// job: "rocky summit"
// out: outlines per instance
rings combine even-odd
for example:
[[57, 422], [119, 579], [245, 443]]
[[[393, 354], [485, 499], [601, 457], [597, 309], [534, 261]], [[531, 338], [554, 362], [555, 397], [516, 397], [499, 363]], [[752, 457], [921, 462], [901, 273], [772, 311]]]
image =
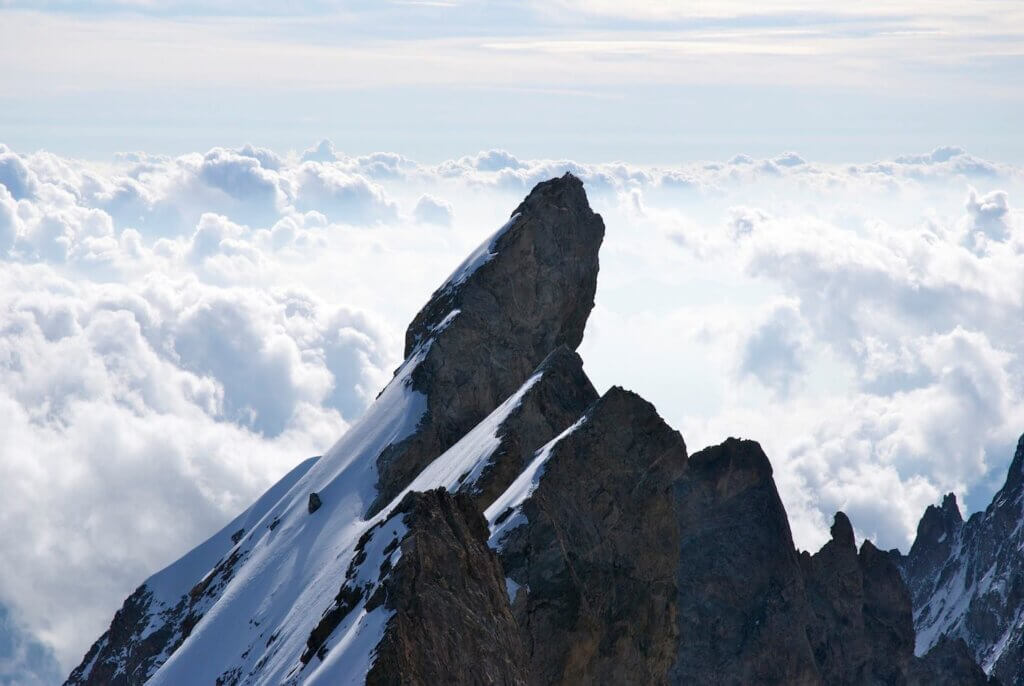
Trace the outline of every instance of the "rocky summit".
[[814, 555], [796, 550], [769, 460], [756, 442], [733, 439], [689, 455], [684, 439], [641, 396], [616, 386], [600, 395], [586, 375], [577, 349], [594, 302], [604, 223], [590, 208], [580, 180], [568, 174], [539, 184], [500, 227], [444, 281], [407, 329], [404, 362], [364, 415], [324, 455], [304, 461], [224, 529], [137, 588], [67, 681], [68, 685], [493, 684], [694, 684], [893, 685], [1022, 683], [1021, 499], [1024, 449], [1020, 448], [1009, 480], [990, 508], [964, 523], [953, 499], [928, 510], [910, 555], [879, 551], [867, 540], [857, 549], [852, 523], [837, 512], [830, 541]]

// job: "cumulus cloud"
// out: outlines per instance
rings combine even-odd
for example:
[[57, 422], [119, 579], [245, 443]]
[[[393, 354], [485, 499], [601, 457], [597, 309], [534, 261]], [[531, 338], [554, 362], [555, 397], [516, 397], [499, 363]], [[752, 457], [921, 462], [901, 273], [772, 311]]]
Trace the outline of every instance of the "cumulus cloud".
[[298, 459], [327, 447], [362, 410], [386, 375], [382, 335], [372, 319], [347, 309], [331, 308], [311, 294], [293, 290], [277, 292], [207, 286], [192, 278], [174, 282], [158, 275], [131, 285], [71, 283], [43, 265], [11, 265], [0, 274], [0, 415], [0, 479], [7, 485], [0, 515], [8, 523], [0, 534], [0, 602], [15, 603], [37, 634], [54, 646], [65, 667], [79, 657], [89, 635], [97, 635], [126, 591], [236, 513]]
[[29, 169], [21, 157], [11, 152], [0, 151], [0, 184], [6, 187], [11, 196], [18, 200], [30, 197], [34, 194], [37, 183], [35, 176]]
[[336, 161], [338, 157], [336, 149], [333, 142], [328, 139], [322, 139], [318, 144], [305, 150], [301, 157], [301, 161], [328, 162]]
[[787, 303], [775, 306], [757, 326], [743, 344], [739, 362], [740, 373], [753, 377], [782, 396], [788, 395], [791, 388], [805, 371], [809, 345], [807, 328], [793, 304]]
[[[899, 203], [880, 198], [871, 215], [844, 204], [846, 189], [809, 212], [806, 203], [769, 212], [753, 207], [728, 207], [720, 234], [691, 232], [679, 244], [702, 258], [710, 255], [782, 293], [788, 300], [757, 320], [737, 350], [737, 380], [753, 379], [790, 403], [768, 414], [797, 416], [802, 426], [783, 441], [773, 439], [770, 419], [749, 418], [750, 426], [762, 424], [776, 452], [786, 499], [806, 520], [823, 521], [837, 508], [849, 512], [858, 531], [888, 546], [907, 545], [923, 507], [947, 490], [968, 495], [974, 506], [983, 505], [991, 492], [971, 492], [993, 470], [1004, 469], [1015, 437], [1024, 429], [1024, 416], [1017, 409], [1024, 390], [1016, 379], [1024, 370], [1015, 352], [1022, 329], [1024, 272], [1012, 240], [1019, 219], [1005, 190], [969, 191], [966, 206], [957, 203], [969, 181], [961, 177], [959, 190], [945, 190], [946, 180], [920, 187], [911, 181], [900, 189]], [[942, 165], [965, 155], [951, 148], [901, 164]], [[941, 188], [943, 209], [923, 205], [912, 221], [898, 216], [898, 204], [937, 200]], [[824, 388], [796, 394], [793, 383], [808, 378]], [[736, 401], [732, 411], [746, 417], [752, 407]], [[1012, 174], [1003, 181], [1021, 186]], [[813, 547], [815, 534], [803, 539]]]
[[907, 155], [901, 155], [894, 158], [895, 162], [903, 164], [931, 164], [948, 162], [951, 158], [967, 155], [967, 151], [960, 147], [956, 146], [939, 146], [927, 154]]
[[340, 163], [344, 168], [354, 173], [362, 174], [370, 178], [387, 179], [397, 179], [412, 173], [415, 173], [419, 165], [413, 161], [401, 155], [394, 153], [379, 152], [363, 156], [343, 159]]
[[17, 206], [12, 195], [4, 186], [0, 186], [0, 259], [8, 255], [10, 251], [14, 246], [20, 232], [20, 220], [17, 213]]
[[984, 254], [993, 244], [1006, 242], [1011, 236], [1012, 228], [1010, 224], [1011, 216], [1007, 193], [1001, 190], [993, 191], [980, 197], [972, 187], [966, 205], [968, 214], [966, 243], [975, 253]]
[[232, 215], [244, 222], [259, 221], [280, 211], [286, 201], [280, 178], [271, 170], [264, 168], [256, 156], [251, 157], [216, 147], [204, 155], [201, 161], [188, 158], [186, 163], [194, 170], [197, 179], [210, 189], [218, 190], [232, 200], [230, 206]]
[[421, 223], [428, 224], [435, 224], [445, 226], [450, 225], [453, 218], [453, 209], [450, 203], [428, 194], [420, 195], [413, 212], [415, 219]]
[[463, 158], [476, 169], [481, 171], [494, 172], [506, 169], [518, 169], [527, 166], [505, 150], [491, 150], [481, 152], [475, 156]]
[[63, 680], [64, 676], [50, 649], [35, 638], [11, 616], [10, 611], [4, 606], [0, 604], [0, 684], [15, 686], [50, 686]]
[[801, 156], [794, 152], [787, 152], [771, 160], [775, 165], [785, 167], [799, 166], [805, 164], [806, 162]]
[[[959, 329], [910, 341], [907, 358], [914, 378], [905, 388], [883, 395], [869, 392], [853, 395], [848, 406], [821, 420], [806, 439], [795, 444], [787, 456], [788, 468], [797, 475], [817, 509], [825, 512], [842, 509], [849, 514], [860, 532], [887, 546], [906, 546], [908, 532], [913, 532], [924, 508], [950, 489], [963, 494], [968, 484], [985, 474], [985, 447], [1007, 444], [1004, 428], [1009, 424], [1020, 432], [1022, 415], [1010, 410], [1018, 391], [1013, 390], [1008, 369], [1013, 356], [992, 346], [985, 334]], [[890, 360], [902, 372], [904, 367], [896, 360]]]
[[321, 211], [333, 220], [351, 224], [364, 224], [391, 220], [397, 217], [397, 204], [387, 196], [381, 187], [360, 175], [347, 172], [335, 165], [307, 161], [295, 170], [294, 176], [296, 187], [296, 206], [303, 211]]
[[254, 146], [251, 144], [247, 144], [234, 151], [239, 155], [256, 159], [260, 164], [262, 168], [274, 171], [278, 171], [284, 165], [284, 160], [273, 151], [268, 149]]

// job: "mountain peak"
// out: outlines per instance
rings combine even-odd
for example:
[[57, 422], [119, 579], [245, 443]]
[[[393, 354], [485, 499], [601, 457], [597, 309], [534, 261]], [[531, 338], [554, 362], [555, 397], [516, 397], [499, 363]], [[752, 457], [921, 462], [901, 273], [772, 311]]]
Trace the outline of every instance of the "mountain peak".
[[1024, 435], [1022, 435], [1018, 441], [1014, 456], [1008, 471], [1006, 481], [1000, 493], [1003, 497], [1004, 496], [1024, 490]]
[[576, 349], [582, 340], [584, 327], [593, 304], [598, 268], [598, 250], [603, 240], [604, 226], [602, 218], [591, 210], [582, 182], [569, 172], [561, 177], [539, 183], [512, 213], [509, 220], [465, 259], [435, 292], [406, 330], [405, 356], [410, 356], [418, 345], [454, 321], [454, 312], [462, 320], [477, 324], [486, 319], [505, 319], [501, 324], [522, 336], [540, 338], [535, 342], [542, 350], [541, 358], [560, 344]]
[[951, 492], [945, 495], [940, 506], [932, 505], [928, 506], [919, 524], [917, 538], [925, 540], [939, 539], [951, 533], [963, 523], [962, 517], [955, 494]]
[[512, 214], [514, 215], [539, 210], [547, 206], [559, 207], [571, 212], [584, 208], [589, 209], [582, 181], [570, 172], [566, 172], [563, 176], [550, 179], [537, 184], [527, 197], [520, 204]]
[[569, 175], [538, 184], [501, 228], [476, 249], [437, 289], [409, 326], [405, 340], [411, 390], [424, 396], [426, 407], [413, 434], [383, 451], [377, 461], [377, 496], [368, 512], [374, 513], [386, 505], [432, 460], [449, 448], [523, 384], [549, 354], [561, 345], [573, 350], [579, 345], [594, 302], [599, 264], [598, 255], [604, 234], [604, 221], [590, 209], [581, 180]]

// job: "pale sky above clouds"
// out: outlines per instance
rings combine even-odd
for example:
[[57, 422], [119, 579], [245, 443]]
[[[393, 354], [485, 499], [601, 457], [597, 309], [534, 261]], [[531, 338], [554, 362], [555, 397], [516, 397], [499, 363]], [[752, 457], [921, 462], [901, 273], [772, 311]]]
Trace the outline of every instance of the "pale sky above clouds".
[[855, 3], [841, 2], [615, 2], [571, 0], [540, 2], [318, 2], [308, 3], [88, 2], [6, 2], [0, 3], [0, 123], [7, 143], [99, 159], [126, 148], [175, 154], [255, 140], [282, 150], [301, 149], [321, 135], [358, 154], [393, 148], [435, 163], [454, 154], [501, 145], [521, 155], [660, 162], [727, 156], [741, 151], [764, 155], [793, 146], [819, 159], [868, 161], [892, 153], [894, 142], [924, 150], [954, 140], [979, 154], [1020, 161], [1024, 153], [1017, 126], [1024, 99], [1024, 7], [1013, 1]]
[[954, 490], [968, 511], [984, 506], [999, 484], [1024, 423], [1024, 371], [1017, 350], [1024, 333], [1024, 135], [1024, 6], [1014, 1], [853, 3], [823, 2], [310, 2], [118, 2], [0, 2], [0, 484], [0, 683], [48, 683], [73, 666], [135, 585], [223, 524], [298, 461], [329, 446], [374, 396], [397, 364], [404, 326], [453, 266], [500, 224], [533, 184], [571, 169], [608, 225], [597, 302], [580, 352], [599, 389], [621, 383], [649, 398], [695, 450], [735, 434], [760, 440], [771, 458], [799, 546], [816, 550], [836, 509], [848, 511], [859, 534], [905, 548], [924, 507]]

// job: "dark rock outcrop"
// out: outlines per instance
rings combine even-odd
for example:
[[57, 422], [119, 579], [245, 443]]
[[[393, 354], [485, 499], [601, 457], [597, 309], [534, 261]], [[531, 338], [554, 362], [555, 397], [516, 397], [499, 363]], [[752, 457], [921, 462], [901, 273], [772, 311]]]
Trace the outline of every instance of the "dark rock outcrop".
[[916, 539], [908, 555], [903, 556], [894, 550], [891, 554], [899, 566], [911, 593], [917, 639], [917, 652], [922, 653], [939, 644], [943, 637], [963, 640], [974, 659], [1005, 685], [1024, 686], [1024, 555], [1020, 554], [1024, 546], [1024, 440], [1023, 436], [1018, 444], [1003, 487], [984, 511], [974, 513], [965, 523], [962, 519], [954, 495], [949, 493], [939, 506], [929, 506], [919, 524]]
[[307, 508], [308, 513], [312, 514], [318, 510], [321, 507], [322, 503], [321, 499], [318, 493], [314, 492], [309, 494]]
[[863, 576], [861, 571], [851, 523], [844, 513], [838, 512], [831, 529], [832, 537], [817, 554], [803, 557], [808, 600], [813, 614], [807, 633], [824, 682], [832, 685], [862, 683], [870, 655], [866, 638], [863, 615], [864, 601]]
[[523, 637], [533, 684], [663, 683], [675, 655], [677, 637], [676, 616], [679, 533], [673, 510], [672, 485], [686, 467], [686, 449], [682, 437], [659, 417], [653, 406], [629, 391], [613, 387], [588, 411], [584, 422], [553, 446], [537, 488], [521, 507], [527, 523], [504, 537], [500, 553], [506, 573], [520, 588], [512, 607]]
[[521, 639], [509, 606], [504, 575], [495, 553], [487, 546], [488, 525], [469, 497], [440, 489], [425, 493], [409, 493], [397, 509], [409, 530], [401, 542], [401, 554], [393, 569], [367, 603], [368, 611], [379, 605], [394, 612], [377, 647], [377, 658], [366, 678], [367, 686], [461, 684], [525, 685], [529, 682]]
[[378, 496], [369, 511], [374, 514], [392, 500], [430, 460], [446, 450], [516, 390], [551, 351], [562, 345], [574, 350], [580, 344], [596, 290], [598, 253], [605, 232], [602, 218], [590, 210], [581, 180], [570, 174], [538, 184], [517, 208], [506, 226], [465, 262], [431, 298], [407, 329], [405, 352], [407, 358], [423, 353], [412, 375], [412, 388], [427, 395], [427, 408], [414, 435], [384, 451], [378, 459]]
[[821, 684], [805, 631], [808, 616], [802, 574], [785, 512], [773, 481], [771, 466], [757, 442], [730, 439], [723, 444], [705, 449], [691, 456], [687, 473], [674, 490], [675, 509], [682, 540], [677, 562], [679, 644], [671, 674], [673, 684]]
[[337, 595], [312, 630], [300, 659], [300, 673], [290, 683], [301, 683], [301, 676], [312, 661], [325, 659], [332, 649], [332, 637], [343, 624], [361, 612], [387, 611], [390, 616], [376, 650], [376, 658], [366, 678], [366, 684], [405, 684], [427, 686], [444, 683], [525, 685], [527, 681], [520, 635], [509, 606], [504, 577], [495, 552], [487, 546], [488, 526], [470, 497], [439, 489], [427, 492], [410, 492], [384, 519], [363, 533]]
[[909, 596], [896, 567], [885, 553], [879, 551], [867, 540], [858, 554], [850, 521], [843, 512], [835, 514], [831, 540], [816, 555], [802, 555], [807, 595], [812, 614], [807, 633], [824, 684], [848, 685], [871, 684], [903, 684], [913, 655], [913, 633]]
[[914, 635], [910, 597], [898, 569], [886, 553], [878, 550], [868, 539], [861, 544], [858, 560], [863, 580], [862, 584], [864, 596], [863, 619], [869, 659], [866, 671], [868, 684], [902, 684], [913, 657]]
[[[156, 666], [156, 658], [168, 648], [173, 647], [175, 639], [173, 626], [169, 624], [144, 637], [150, 618], [151, 592], [143, 585], [136, 590], [116, 613], [109, 628], [92, 646], [80, 665], [73, 670], [65, 682], [66, 686], [77, 684], [120, 686], [132, 686], [143, 684]], [[123, 647], [123, 651], [110, 651], [111, 646]]]
[[959, 533], [964, 524], [955, 494], [949, 493], [944, 496], [940, 506], [929, 505], [918, 525], [916, 537], [907, 559], [906, 571], [912, 576], [917, 576], [944, 563], [952, 553], [954, 545], [959, 539]]
[[907, 686], [998, 686], [1000, 682], [994, 677], [988, 677], [975, 661], [966, 643], [961, 639], [951, 639], [943, 637], [921, 658], [915, 660], [910, 669], [907, 682]]
[[534, 373], [542, 375], [525, 393], [516, 407], [498, 429], [497, 434], [500, 444], [478, 478], [465, 484], [460, 490], [472, 495], [481, 510], [486, 509], [521, 473], [537, 450], [575, 422], [599, 397], [584, 370], [580, 356], [563, 345], [550, 354]]

